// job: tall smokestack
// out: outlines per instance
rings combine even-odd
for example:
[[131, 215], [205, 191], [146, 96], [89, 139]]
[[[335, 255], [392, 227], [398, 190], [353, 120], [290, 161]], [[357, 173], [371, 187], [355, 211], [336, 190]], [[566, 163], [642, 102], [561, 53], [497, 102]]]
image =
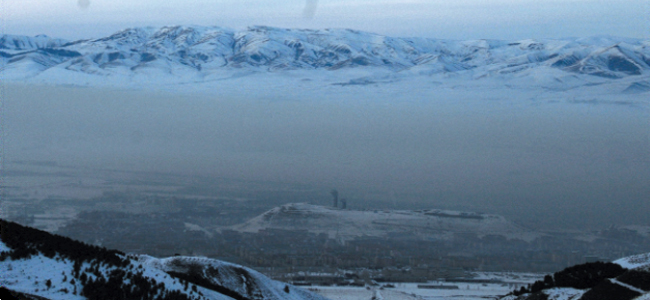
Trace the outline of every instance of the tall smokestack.
[[338, 206], [338, 191], [336, 189], [332, 189], [334, 190], [330, 190], [332, 191], [330, 192], [333, 197], [333, 207], [337, 208]]

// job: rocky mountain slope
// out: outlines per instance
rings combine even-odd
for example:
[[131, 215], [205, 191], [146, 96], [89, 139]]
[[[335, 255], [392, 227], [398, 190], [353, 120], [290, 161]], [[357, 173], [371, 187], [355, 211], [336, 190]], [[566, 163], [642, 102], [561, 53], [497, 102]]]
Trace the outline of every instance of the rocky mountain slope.
[[525, 73], [534, 77], [548, 74], [559, 81], [572, 80], [572, 76], [585, 75], [609, 79], [640, 77], [639, 81], [630, 86], [629, 92], [649, 91], [650, 81], [644, 80], [650, 69], [650, 41], [613, 37], [576, 38], [553, 40], [526, 40], [516, 41], [482, 40], [459, 41], [418, 38], [394, 38], [371, 33], [345, 29], [310, 30], [286, 29], [257, 26], [238, 31], [219, 27], [172, 26], [159, 28], [130, 28], [103, 38], [69, 41], [42, 36], [31, 37], [12, 35], [0, 35], [0, 74], [7, 79], [22, 79], [37, 76], [61, 76], [75, 79], [78, 74], [135, 76], [133, 75], [189, 77], [197, 81], [209, 80], [224, 71], [232, 73], [243, 70], [258, 72], [275, 72], [291, 70], [334, 70], [375, 68], [395, 73], [416, 75], [447, 74], [467, 74], [476, 79]]
[[118, 251], [92, 246], [63, 237], [2, 220], [0, 220], [1, 231], [0, 254], [0, 285], [11, 291], [14, 295], [30, 299], [222, 299], [248, 300], [257, 299], [295, 299], [324, 300], [325, 298], [280, 282], [276, 282], [253, 270], [240, 266], [206, 258], [186, 257], [175, 257], [162, 259], [141, 255], [127, 255]]

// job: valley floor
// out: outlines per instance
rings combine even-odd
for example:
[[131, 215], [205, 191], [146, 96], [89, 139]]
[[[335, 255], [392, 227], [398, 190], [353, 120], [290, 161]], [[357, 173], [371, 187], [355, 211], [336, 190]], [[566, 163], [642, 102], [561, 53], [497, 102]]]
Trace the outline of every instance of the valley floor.
[[[431, 300], [454, 299], [472, 300], [485, 299], [495, 299], [509, 293], [514, 289], [533, 282], [542, 278], [544, 274], [524, 273], [499, 273], [481, 272], [474, 275], [481, 279], [488, 279], [499, 281], [498, 283], [474, 283], [431, 281], [425, 284], [421, 283], [394, 283], [395, 288], [367, 287], [325, 286], [314, 286], [307, 289], [333, 300], [366, 300], [370, 299], [401, 300]], [[459, 289], [419, 288], [418, 285], [435, 286], [454, 286]]]

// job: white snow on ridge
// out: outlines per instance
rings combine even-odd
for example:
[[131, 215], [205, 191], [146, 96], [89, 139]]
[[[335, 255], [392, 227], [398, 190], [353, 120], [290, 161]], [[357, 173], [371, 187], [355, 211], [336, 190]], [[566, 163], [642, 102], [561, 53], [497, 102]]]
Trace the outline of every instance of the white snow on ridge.
[[[6, 260], [0, 263], [0, 284], [12, 290], [19, 292], [41, 296], [52, 300], [81, 299], [86, 299], [79, 295], [83, 287], [78, 279], [73, 285], [71, 282], [74, 277], [72, 276], [74, 262], [66, 258], [52, 259], [46, 257], [42, 255], [36, 255], [28, 259], [16, 260]], [[173, 278], [163, 271], [151, 268], [142, 269], [144, 277], [152, 279], [159, 283], [165, 283], [165, 290], [172, 291], [170, 290], [184, 291], [184, 285], [178, 280]], [[230, 300], [231, 298], [207, 289], [201, 289], [202, 293], [210, 298], [208, 299]], [[106, 275], [113, 269], [102, 265], [99, 269], [100, 272]], [[81, 271], [90, 266], [87, 262], [81, 265]], [[52, 283], [49, 289], [46, 284], [48, 280]], [[90, 278], [94, 278], [94, 275], [87, 273]], [[137, 264], [132, 266], [136, 268], [141, 264]], [[76, 290], [77, 295], [73, 295]]]
[[3, 252], [7, 251], [11, 251], [11, 249], [6, 246], [1, 240], [0, 242], [0, 253]]
[[[211, 259], [196, 257], [177, 257], [160, 259], [144, 255], [129, 255], [131, 264], [123, 270], [136, 270], [132, 272], [142, 272], [143, 277], [152, 280], [158, 284], [163, 282], [165, 291], [177, 291], [189, 296], [203, 299], [232, 300], [232, 298], [211, 289], [198, 286], [195, 291], [186, 288], [182, 281], [169, 275], [167, 271], [187, 272], [187, 267], [193, 264], [204, 267], [208, 266], [218, 270], [217, 275], [210, 279], [214, 282], [244, 295], [248, 290], [247, 285], [253, 286], [265, 299], [308, 300], [325, 300], [317, 295], [291, 286], [291, 294], [284, 292], [286, 284], [272, 280], [257, 272], [244, 267]], [[86, 299], [80, 295], [83, 286], [79, 279], [73, 277], [74, 262], [66, 258], [56, 257], [52, 259], [41, 255], [34, 255], [27, 259], [15, 260], [8, 259], [0, 263], [0, 285], [14, 291], [43, 297], [54, 300], [77, 299]], [[98, 271], [106, 276], [116, 268], [100, 263]], [[84, 271], [91, 266], [90, 262], [84, 262], [79, 269], [88, 276], [89, 280], [97, 277], [91, 273]], [[0, 252], [12, 250], [0, 242]], [[236, 272], [246, 272], [248, 278]], [[251, 279], [255, 282], [246, 282], [247, 278]], [[200, 292], [205, 297], [198, 297]], [[128, 284], [129, 280], [125, 279], [124, 283]]]
[[640, 254], [627, 257], [616, 260], [614, 263], [618, 264], [625, 268], [629, 269], [633, 269], [650, 268], [650, 253], [646, 253], [644, 254]]
[[284, 283], [272, 280], [258, 272], [245, 267], [225, 262], [207, 258], [197, 257], [183, 257], [183, 256], [160, 259], [144, 255], [139, 255], [134, 258], [149, 268], [159, 270], [165, 272], [173, 271], [178, 272], [186, 272], [190, 269], [203, 270], [211, 268], [219, 271], [208, 279], [212, 282], [234, 290], [242, 295], [247, 295], [250, 291], [248, 290], [257, 288], [265, 299], [302, 300], [308, 299], [321, 300], [325, 300], [323, 298], [294, 287], [290, 287], [290, 293], [285, 293], [284, 288], [290, 285]]
[[[647, 41], [613, 37], [600, 37], [576, 39], [504, 41], [490, 40], [461, 41], [390, 37], [347, 29], [304, 30], [254, 26], [239, 31], [218, 27], [184, 26], [170, 26], [158, 28], [148, 27], [127, 29], [104, 38], [69, 42], [44, 37], [0, 36], [0, 74], [13, 81], [22, 80], [51, 83], [63, 81], [67, 84], [82, 84], [98, 81], [91, 77], [127, 77], [120, 80], [138, 77], [150, 83], [158, 82], [165, 77], [171, 78], [162, 81], [191, 82], [205, 82], [225, 71], [233, 75], [243, 70], [266, 73], [274, 73], [295, 70], [327, 70], [337, 73], [342, 70], [366, 69], [372, 68], [385, 70], [403, 77], [442, 75], [466, 76], [472, 80], [494, 78], [506, 81], [514, 78], [531, 77], [534, 82], [540, 77], [553, 88], [565, 89], [598, 81], [627, 78], [639, 78], [650, 71], [650, 53], [646, 45]], [[90, 79], [79, 79], [74, 73], [86, 74]], [[568, 83], [563, 78], [574, 76], [577, 82]], [[47, 72], [54, 68], [65, 72]]]
[[637, 300], [650, 300], [650, 293], [645, 293], [647, 294], [644, 294], [634, 299]]
[[621, 286], [638, 293], [640, 294], [644, 294], [647, 292], [643, 290], [617, 280], [614, 278], [610, 278], [609, 281], [614, 284]]
[[39, 35], [32, 37], [23, 36], [17, 35], [2, 35], [0, 38], [0, 44], [3, 45], [2, 50], [6, 52], [13, 53], [21, 51], [29, 50], [33, 50], [41, 48], [54, 47], [59, 47], [69, 42], [68, 41], [61, 39], [52, 38], [46, 35]]
[[[80, 292], [82, 287], [79, 282], [73, 284], [69, 283], [72, 278], [73, 262], [65, 259], [59, 261], [42, 256], [35, 256], [30, 259], [14, 261], [7, 260], [0, 263], [0, 268], [2, 271], [0, 274], [0, 285], [12, 290], [19, 292], [41, 296], [52, 300], [83, 299], [87, 299], [85, 297], [71, 294], [75, 291]], [[47, 280], [51, 281], [51, 288], [46, 287]], [[63, 281], [64, 277], [68, 280]]]

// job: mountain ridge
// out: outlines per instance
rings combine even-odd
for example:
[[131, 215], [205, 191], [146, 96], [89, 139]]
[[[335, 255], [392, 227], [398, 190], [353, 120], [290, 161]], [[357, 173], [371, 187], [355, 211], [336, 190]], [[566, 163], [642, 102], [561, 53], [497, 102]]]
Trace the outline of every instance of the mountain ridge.
[[249, 300], [264, 299], [324, 300], [325, 298], [289, 285], [271, 280], [259, 273], [248, 268], [207, 258], [187, 257], [176, 257], [160, 259], [144, 255], [126, 254], [121, 252], [88, 245], [71, 239], [20, 225], [16, 223], [0, 220], [0, 228], [2, 232], [0, 243], [0, 265], [3, 271], [0, 275], [0, 285], [24, 297], [36, 296], [43, 297], [38, 299], [224, 299]]
[[310, 70], [321, 69], [330, 71], [359, 68], [375, 68], [400, 73], [409, 72], [421, 75], [472, 71], [476, 78], [525, 72], [542, 66], [577, 75], [587, 75], [610, 79], [616, 79], [647, 74], [650, 69], [650, 41], [638, 39], [599, 36], [601, 37], [510, 41], [494, 40], [476, 40], [460, 41], [423, 38], [399, 38], [348, 29], [287, 29], [264, 26], [252, 26], [240, 31], [221, 27], [183, 26], [129, 28], [101, 38], [70, 41], [43, 36], [30, 37], [14, 35], [0, 35], [0, 74], [7, 78], [23, 79], [35, 76], [51, 68], [92, 75], [131, 75], [138, 73], [194, 74], [201, 80], [220, 70], [234, 71], [244, 69], [260, 72], [278, 72], [292, 70]]

